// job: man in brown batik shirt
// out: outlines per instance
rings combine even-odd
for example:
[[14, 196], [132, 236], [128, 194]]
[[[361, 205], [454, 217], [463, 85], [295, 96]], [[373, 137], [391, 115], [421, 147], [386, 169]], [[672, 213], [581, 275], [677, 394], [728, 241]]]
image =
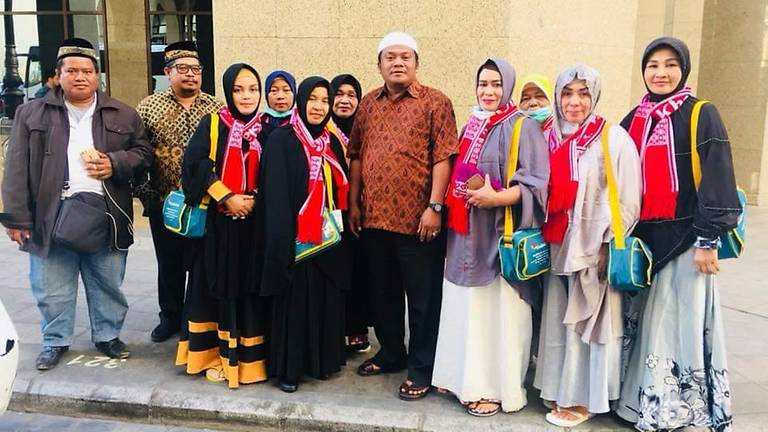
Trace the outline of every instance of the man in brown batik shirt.
[[[458, 149], [456, 121], [451, 101], [441, 92], [417, 82], [418, 50], [415, 40], [405, 33], [394, 32], [385, 36], [379, 45], [378, 62], [384, 85], [367, 94], [361, 102], [351, 135], [349, 148], [351, 185], [350, 196], [350, 226], [363, 240], [370, 279], [370, 289], [374, 326], [381, 348], [375, 356], [359, 366], [358, 374], [366, 376], [408, 368], [408, 377], [399, 390], [399, 397], [406, 400], [420, 399], [426, 395], [430, 387], [439, 319], [445, 251], [444, 238], [441, 234], [443, 202], [450, 175], [450, 158]], [[410, 338], [407, 353], [404, 343], [404, 295], [407, 295]]]
[[149, 173], [149, 181], [139, 185], [138, 194], [149, 220], [158, 266], [158, 300], [160, 308], [160, 324], [152, 331], [151, 338], [155, 343], [164, 341], [180, 330], [185, 292], [187, 266], [185, 260], [195, 249], [196, 241], [175, 234], [164, 227], [162, 212], [163, 201], [170, 192], [180, 188], [181, 166], [184, 152], [189, 139], [195, 131], [201, 118], [206, 115], [219, 110], [224, 105], [212, 96], [201, 91], [202, 72], [195, 41], [179, 41], [167, 46], [164, 54], [166, 65], [164, 70], [170, 82], [170, 89], [148, 96], [138, 104], [137, 110], [144, 123], [155, 152], [155, 161]]

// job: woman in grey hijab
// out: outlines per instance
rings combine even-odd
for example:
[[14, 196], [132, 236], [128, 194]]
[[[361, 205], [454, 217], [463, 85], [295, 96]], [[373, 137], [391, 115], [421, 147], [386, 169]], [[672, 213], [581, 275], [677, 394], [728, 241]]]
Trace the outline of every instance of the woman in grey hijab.
[[622, 309], [622, 294], [608, 285], [605, 274], [608, 245], [613, 237], [605, 174], [602, 141], [607, 137], [610, 156], [617, 184], [623, 224], [628, 233], [639, 218], [641, 190], [639, 157], [631, 138], [619, 125], [611, 126], [594, 111], [600, 97], [601, 84], [598, 72], [586, 65], [577, 65], [567, 69], [558, 76], [555, 89], [555, 123], [548, 136], [550, 155], [550, 183], [547, 217], [543, 233], [551, 248], [551, 272], [546, 276], [537, 368], [534, 386], [540, 389], [544, 404], [552, 410], [546, 417], [549, 422], [562, 427], [572, 427], [584, 422], [596, 414], [609, 412], [609, 402], [620, 397], [620, 374], [623, 332]]
[[[511, 412], [521, 410], [528, 403], [523, 382], [527, 372], [531, 334], [531, 295], [541, 287], [538, 279], [511, 285], [501, 276], [498, 247], [499, 239], [504, 231], [505, 206], [512, 206], [517, 228], [539, 227], [543, 222], [547, 197], [548, 161], [547, 145], [536, 121], [524, 117], [511, 98], [516, 76], [513, 67], [504, 60], [493, 58], [483, 63], [476, 74], [476, 93], [478, 105], [463, 129], [459, 156], [455, 161], [446, 204], [448, 208], [448, 242], [440, 327], [432, 382], [434, 386], [452, 392], [467, 408], [468, 413], [477, 416], [490, 416], [500, 411]], [[507, 179], [507, 166], [514, 126], [519, 122], [521, 127], [518, 164], [511, 177]]]

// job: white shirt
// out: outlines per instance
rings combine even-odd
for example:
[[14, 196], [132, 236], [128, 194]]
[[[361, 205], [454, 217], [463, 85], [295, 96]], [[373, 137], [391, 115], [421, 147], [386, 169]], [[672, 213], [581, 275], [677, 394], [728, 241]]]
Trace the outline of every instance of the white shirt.
[[69, 188], [63, 191], [63, 196], [68, 197], [79, 192], [91, 192], [103, 195], [102, 182], [87, 175], [86, 166], [81, 156], [81, 152], [94, 147], [92, 124], [92, 120], [96, 105], [96, 97], [93, 102], [88, 108], [79, 108], [65, 101], [69, 120], [69, 140], [67, 150], [69, 177]]

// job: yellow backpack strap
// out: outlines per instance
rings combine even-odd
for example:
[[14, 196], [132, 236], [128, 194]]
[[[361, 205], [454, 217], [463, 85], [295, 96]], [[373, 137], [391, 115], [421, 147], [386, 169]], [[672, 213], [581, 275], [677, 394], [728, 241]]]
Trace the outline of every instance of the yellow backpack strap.
[[[514, 175], [517, 167], [519, 155], [519, 148], [522, 125], [525, 118], [524, 116], [520, 116], [516, 121], [514, 125], [511, 141], [510, 150], [505, 178], [506, 182], [504, 188], [509, 187], [509, 183]], [[504, 235], [503, 236], [505, 242], [511, 242], [514, 231], [514, 224], [512, 206], [510, 205], [505, 208]]]
[[617, 183], [611, 161], [609, 139], [609, 132], [611, 125], [606, 122], [601, 133], [601, 142], [604, 161], [604, 168], [606, 175], [608, 190], [608, 195], [611, 214], [611, 226], [614, 236], [615, 245], [617, 249], [625, 249], [624, 227], [620, 209], [620, 203]]
[[690, 125], [691, 149], [691, 163], [695, 189], [698, 191], [699, 186], [701, 182], [701, 178], [702, 174], [701, 169], [700, 159], [697, 147], [697, 132], [701, 108], [708, 101], [702, 100], [698, 100], [693, 107]]

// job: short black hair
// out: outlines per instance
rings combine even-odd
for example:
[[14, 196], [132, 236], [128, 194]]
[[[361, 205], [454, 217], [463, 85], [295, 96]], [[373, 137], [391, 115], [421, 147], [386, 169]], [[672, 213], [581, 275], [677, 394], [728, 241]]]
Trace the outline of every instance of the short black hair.
[[47, 69], [43, 71], [43, 75], [42, 76], [43, 80], [46, 80], [52, 78], [56, 76], [57, 72], [55, 68], [51, 68], [53, 69]]

